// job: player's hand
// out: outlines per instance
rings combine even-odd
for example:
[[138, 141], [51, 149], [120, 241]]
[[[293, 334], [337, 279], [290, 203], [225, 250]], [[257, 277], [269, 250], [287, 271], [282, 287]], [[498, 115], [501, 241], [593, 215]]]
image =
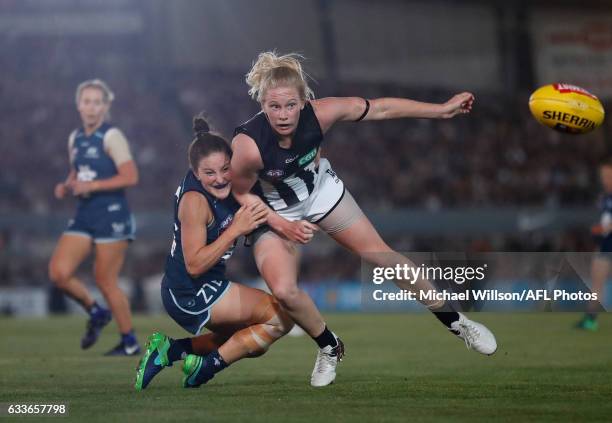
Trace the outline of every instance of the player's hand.
[[473, 103], [475, 99], [473, 94], [468, 92], [464, 92], [456, 95], [442, 105], [441, 118], [451, 118], [459, 114], [464, 114], [469, 113], [472, 109]]
[[232, 225], [238, 236], [248, 234], [266, 222], [267, 219], [268, 209], [262, 202], [256, 202], [249, 205], [244, 205], [235, 213]]
[[94, 187], [95, 181], [87, 181], [89, 182], [75, 180], [70, 184], [70, 188], [71, 188], [74, 196], [85, 196], [89, 194], [94, 191], [95, 185]]
[[281, 235], [290, 240], [298, 243], [305, 244], [312, 240], [314, 233], [318, 230], [317, 226], [305, 220], [301, 220], [297, 221], [288, 221], [280, 227]]
[[56, 199], [60, 199], [60, 200], [64, 198], [68, 192], [69, 188], [64, 182], [56, 184], [56, 185], [54, 189], [54, 195]]

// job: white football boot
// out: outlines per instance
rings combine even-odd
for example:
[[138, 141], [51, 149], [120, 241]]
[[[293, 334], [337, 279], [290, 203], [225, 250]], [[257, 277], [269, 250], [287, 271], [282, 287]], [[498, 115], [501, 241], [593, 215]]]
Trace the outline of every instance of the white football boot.
[[311, 386], [316, 387], [321, 387], [329, 385], [335, 380], [336, 374], [336, 368], [338, 364], [342, 359], [344, 355], [344, 343], [334, 334], [338, 344], [336, 347], [327, 346], [323, 349], [319, 349], [313, 371], [311, 377]]
[[486, 327], [484, 325], [469, 319], [461, 313], [458, 313], [460, 317], [459, 319], [451, 324], [450, 330], [460, 338], [464, 340], [467, 347], [482, 354], [489, 355], [494, 354], [497, 349], [497, 343], [495, 337], [491, 331]]

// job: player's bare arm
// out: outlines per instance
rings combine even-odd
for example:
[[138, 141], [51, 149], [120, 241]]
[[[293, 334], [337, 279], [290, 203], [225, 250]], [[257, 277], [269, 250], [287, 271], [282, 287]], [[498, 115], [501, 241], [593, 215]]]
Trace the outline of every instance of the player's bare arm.
[[459, 114], [470, 113], [474, 100], [474, 95], [468, 92], [464, 92], [454, 96], [446, 102], [441, 104], [421, 102], [409, 99], [397, 98], [381, 98], [368, 100], [358, 97], [330, 97], [311, 101], [324, 134], [335, 123], [339, 121], [374, 120], [382, 120], [404, 118], [450, 118]]
[[183, 197], [179, 205], [179, 219], [181, 223], [181, 241], [187, 270], [190, 275], [195, 276], [203, 274], [215, 265], [227, 251], [237, 238], [250, 232], [260, 225], [265, 222], [267, 210], [259, 203], [241, 207], [236, 214], [232, 223], [212, 244], [206, 244], [207, 225], [212, 218], [210, 207], [205, 198], [197, 192], [187, 192]]

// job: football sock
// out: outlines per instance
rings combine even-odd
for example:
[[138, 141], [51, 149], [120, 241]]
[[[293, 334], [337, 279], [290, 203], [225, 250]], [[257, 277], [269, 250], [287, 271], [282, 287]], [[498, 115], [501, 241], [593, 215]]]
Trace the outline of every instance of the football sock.
[[451, 324], [456, 321], [460, 318], [458, 313], [454, 311], [446, 312], [434, 312], [436, 311], [432, 312], [440, 322], [441, 322], [450, 329], [451, 329]]
[[222, 370], [229, 366], [225, 361], [221, 355], [219, 354], [218, 350], [216, 350], [210, 354], [207, 358], [207, 363], [210, 359], [215, 374]]
[[322, 349], [329, 345], [333, 347], [335, 347], [338, 345], [335, 337], [329, 329], [328, 329], [326, 325], [323, 331], [319, 336], [313, 337], [313, 338], [320, 348]]
[[192, 346], [191, 338], [181, 338], [183, 339], [170, 340], [170, 346], [167, 353], [168, 359], [170, 364], [178, 360], [184, 360], [187, 355], [194, 353]]
[[132, 345], [137, 344], [137, 340], [135, 334], [133, 330], [130, 330], [129, 332], [125, 334], [121, 334], [121, 342], [125, 345]]
[[216, 350], [203, 358], [204, 362], [201, 368], [196, 377], [196, 382], [199, 384], [203, 384], [207, 382], [213, 378], [215, 374], [225, 369], [228, 365], [221, 356], [217, 350]]
[[104, 310], [104, 308], [99, 305], [95, 300], [94, 302], [87, 310], [87, 311], [91, 318], [98, 314]]

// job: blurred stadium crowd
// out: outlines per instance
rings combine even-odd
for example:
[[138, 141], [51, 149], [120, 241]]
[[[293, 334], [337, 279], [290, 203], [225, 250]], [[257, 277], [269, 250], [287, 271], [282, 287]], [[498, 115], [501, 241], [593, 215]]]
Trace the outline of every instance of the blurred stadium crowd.
[[[62, 226], [49, 227], [43, 238], [13, 224], [21, 218], [44, 221], [55, 217], [62, 222], [73, 213], [74, 201], [58, 201], [53, 198], [53, 185], [68, 175], [67, 136], [80, 123], [74, 102], [74, 91], [78, 82], [93, 77], [104, 78], [115, 92], [116, 100], [111, 111], [112, 121], [128, 136], [140, 173], [140, 184], [129, 191], [129, 199], [136, 216], [153, 211], [170, 217], [175, 189], [187, 167], [186, 150], [191, 138], [191, 117], [204, 109], [217, 130], [230, 139], [234, 127], [258, 111], [258, 106], [248, 96], [241, 72], [180, 70], [157, 67], [133, 52], [142, 44], [132, 36], [126, 37], [109, 52], [98, 56], [92, 52], [106, 50], [106, 38], [90, 36], [86, 46], [76, 38], [2, 38], [0, 91], [2, 96], [0, 130], [0, 213], [3, 217], [0, 235], [0, 285], [47, 284], [46, 264]], [[408, 120], [340, 125], [328, 134], [323, 151], [363, 209], [380, 211], [404, 208], [419, 208], [434, 212], [451, 208], [522, 207], [559, 208], [585, 206], [594, 208], [599, 190], [596, 165], [611, 152], [611, 119], [593, 134], [577, 137], [560, 134], [540, 126], [530, 117], [527, 106], [528, 92], [509, 93], [504, 97], [490, 93], [478, 93], [473, 115], [449, 120]], [[592, 248], [587, 227], [549, 237], [540, 235], [471, 237], [459, 236], [412, 237], [398, 234], [388, 241], [401, 250], [563, 250], [584, 251]], [[355, 83], [320, 81], [313, 86], [318, 97], [338, 95], [406, 97], [440, 103], [454, 94], [446, 90], [375, 83]], [[304, 265], [303, 280], [358, 278], [359, 262], [336, 247], [305, 248], [305, 262], [325, 255], [315, 266]], [[136, 282], [161, 271], [170, 241], [170, 221], [168, 217], [166, 236], [133, 245], [124, 272]], [[240, 278], [254, 279], [255, 270], [247, 250], [232, 262], [234, 275]]]
[[[364, 208], [424, 207], [433, 210], [452, 207], [512, 206], [536, 206], [555, 207], [585, 205], [593, 202], [598, 191], [597, 164], [607, 156], [610, 129], [609, 119], [603, 128], [589, 135], [577, 137], [546, 130], [529, 117], [526, 102], [529, 92], [507, 98], [477, 93], [477, 101], [472, 116], [448, 120], [402, 120], [379, 123], [343, 124], [328, 135], [323, 151]], [[233, 127], [258, 111], [257, 104], [250, 100], [241, 74], [191, 72], [155, 73], [126, 54], [115, 62], [87, 63], [76, 66], [72, 58], [79, 45], [66, 43], [64, 51], [32, 45], [30, 51], [37, 52], [14, 61], [11, 54], [2, 56], [1, 63], [4, 73], [0, 85], [4, 101], [1, 106], [4, 119], [0, 122], [2, 172], [0, 183], [0, 210], [7, 213], [28, 210], [44, 215], [56, 210], [71, 210], [74, 204], [57, 202], [52, 195], [53, 184], [68, 175], [67, 136], [79, 123], [74, 103], [75, 82], [93, 75], [112, 75], [108, 80], [117, 97], [111, 112], [113, 122], [126, 133], [141, 171], [141, 185], [129, 193], [134, 210], [150, 210], [164, 205], [163, 193], [172, 193], [186, 166], [186, 148], [191, 139], [190, 121], [193, 115], [204, 109], [221, 133], [231, 140]], [[316, 95], [354, 95], [372, 98], [390, 96], [442, 102], [453, 93], [437, 90], [377, 84], [338, 84], [332, 86], [315, 84]], [[62, 75], [62, 79], [48, 78], [49, 74]], [[53, 51], [53, 55], [44, 56], [44, 51]]]

